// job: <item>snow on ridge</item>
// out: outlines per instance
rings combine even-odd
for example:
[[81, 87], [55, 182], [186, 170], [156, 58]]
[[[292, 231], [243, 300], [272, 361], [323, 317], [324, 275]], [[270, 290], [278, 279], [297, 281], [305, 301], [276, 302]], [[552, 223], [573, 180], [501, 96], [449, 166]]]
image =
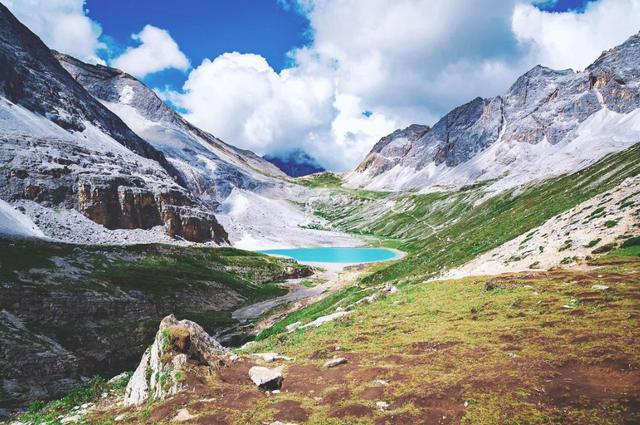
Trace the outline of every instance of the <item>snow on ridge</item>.
[[31, 219], [21, 212], [13, 207], [8, 203], [0, 199], [0, 235], [5, 235], [15, 237], [42, 238], [46, 236]]
[[449, 167], [444, 164], [436, 165], [433, 161], [417, 171], [412, 167], [398, 164], [386, 172], [371, 178], [366, 171], [362, 173], [352, 173], [346, 178], [349, 186], [361, 186], [370, 190], [389, 190], [400, 191], [418, 187], [423, 193], [446, 189], [451, 189], [487, 180], [497, 179], [487, 190], [499, 192], [535, 180], [548, 178], [566, 173], [578, 171], [596, 162], [608, 154], [629, 148], [640, 141], [640, 108], [626, 114], [619, 113], [603, 108], [593, 114], [580, 124], [575, 131], [574, 136], [556, 145], [544, 140], [536, 144], [510, 141], [502, 139], [492, 145], [469, 160], [454, 167]]
[[327, 224], [319, 218], [312, 217], [287, 200], [288, 194], [282, 191], [278, 194], [261, 194], [238, 188], [234, 188], [230, 195], [224, 201], [217, 216], [219, 221], [229, 233], [229, 239], [234, 247], [251, 250], [304, 247], [325, 246], [357, 246], [362, 244], [361, 240], [352, 236], [336, 231], [317, 230], [309, 227], [314, 225], [322, 227]]

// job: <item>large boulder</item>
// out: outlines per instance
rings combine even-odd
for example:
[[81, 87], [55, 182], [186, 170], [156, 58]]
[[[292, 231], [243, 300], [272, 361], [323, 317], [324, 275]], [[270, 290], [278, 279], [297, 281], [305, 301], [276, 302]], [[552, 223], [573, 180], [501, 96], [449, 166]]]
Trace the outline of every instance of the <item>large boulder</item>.
[[180, 391], [183, 387], [183, 382], [187, 368], [190, 363], [219, 367], [223, 365], [227, 350], [213, 338], [205, 332], [203, 328], [194, 322], [187, 320], [178, 321], [172, 314], [162, 320], [153, 343], [144, 354], [125, 391], [124, 405], [140, 405], [149, 398], [156, 399], [163, 399]]

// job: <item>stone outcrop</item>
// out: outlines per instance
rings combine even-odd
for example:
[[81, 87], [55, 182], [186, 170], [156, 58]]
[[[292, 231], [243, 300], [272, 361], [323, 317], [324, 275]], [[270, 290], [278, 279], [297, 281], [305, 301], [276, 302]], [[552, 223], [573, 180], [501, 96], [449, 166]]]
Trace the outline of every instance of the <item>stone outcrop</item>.
[[172, 314], [162, 320], [153, 343], [145, 353], [129, 382], [125, 390], [124, 404], [128, 406], [141, 404], [150, 398], [154, 400], [161, 400], [180, 391], [183, 387], [183, 383], [189, 362], [214, 367], [218, 367], [224, 365], [224, 355], [227, 351], [199, 325], [189, 320], [178, 321]]
[[274, 368], [270, 368], [259, 366], [253, 366], [249, 371], [249, 376], [253, 383], [260, 388], [266, 390], [279, 390], [282, 384], [283, 378], [283, 372], [284, 366], [279, 366]]
[[227, 242], [227, 234], [211, 212], [193, 199], [187, 191], [165, 175], [163, 171], [137, 160], [120, 155], [103, 156], [96, 152], [76, 146], [62, 140], [14, 136], [9, 138], [0, 136], [0, 163], [4, 164], [6, 171], [0, 173], [0, 198], [10, 201], [29, 200], [51, 207], [74, 208], [95, 222], [103, 225], [109, 229], [148, 229], [162, 224], [170, 236], [198, 242], [213, 240], [219, 243]]

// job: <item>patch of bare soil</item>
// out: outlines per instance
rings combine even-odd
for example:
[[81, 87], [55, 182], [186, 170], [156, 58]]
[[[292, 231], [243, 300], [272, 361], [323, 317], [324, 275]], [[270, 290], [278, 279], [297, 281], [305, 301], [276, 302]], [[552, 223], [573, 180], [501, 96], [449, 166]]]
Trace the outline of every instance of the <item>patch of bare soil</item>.
[[272, 408], [276, 408], [277, 412], [274, 417], [279, 421], [288, 422], [305, 423], [309, 417], [309, 413], [303, 408], [299, 402], [291, 400], [284, 400], [279, 402], [272, 404], [268, 407]]

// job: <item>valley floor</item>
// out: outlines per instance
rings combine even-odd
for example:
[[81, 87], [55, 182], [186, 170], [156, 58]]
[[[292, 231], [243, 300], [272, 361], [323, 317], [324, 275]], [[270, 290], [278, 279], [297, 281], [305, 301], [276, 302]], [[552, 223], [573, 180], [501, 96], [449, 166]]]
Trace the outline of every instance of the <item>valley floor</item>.
[[[269, 424], [273, 423], [344, 424], [498, 424], [509, 423], [544, 424], [628, 424], [640, 422], [640, 268], [637, 246], [609, 254], [581, 267], [427, 282], [405, 282], [397, 291], [369, 304], [361, 303], [348, 316], [320, 327], [270, 335], [244, 351], [236, 362], [217, 370], [193, 366], [186, 381], [187, 390], [166, 400], [148, 403], [138, 408], [125, 408], [113, 404], [116, 399], [108, 397], [99, 402], [88, 418], [92, 423], [112, 423], [117, 416], [120, 423], [170, 423], [182, 409], [188, 410], [187, 424]], [[280, 394], [261, 391], [248, 380], [248, 369], [259, 362], [251, 353], [278, 352], [294, 359], [270, 364], [284, 364], [284, 381]], [[338, 356], [347, 362], [332, 368], [324, 368], [323, 363]]]

